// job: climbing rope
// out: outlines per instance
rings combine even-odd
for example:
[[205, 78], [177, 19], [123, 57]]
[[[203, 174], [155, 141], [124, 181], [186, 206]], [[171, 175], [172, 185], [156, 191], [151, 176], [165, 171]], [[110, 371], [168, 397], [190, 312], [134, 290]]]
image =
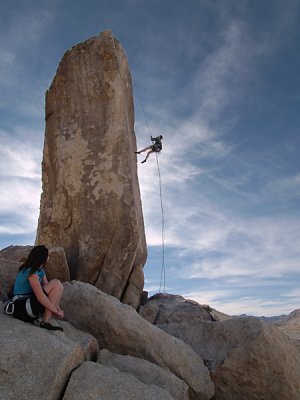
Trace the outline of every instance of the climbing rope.
[[[164, 246], [165, 238], [165, 227], [164, 212], [163, 203], [162, 188], [160, 168], [159, 164], [158, 153], [155, 153], [156, 157], [157, 166], [159, 181], [160, 204], [161, 206], [161, 231], [162, 253], [162, 262], [160, 280], [160, 284], [159, 291], [161, 294], [161, 290], [163, 286], [163, 293], [165, 293], [165, 283], [166, 279], [165, 268], [165, 244]], [[134, 85], [136, 89], [137, 96], [149, 131], [150, 138], [152, 138], [152, 135], [150, 127], [142, 101], [139, 92], [137, 84], [133, 76], [132, 74], [132, 76]]]
[[[152, 135], [146, 114], [144, 109], [143, 104], [140, 97], [138, 87], [133, 75], [134, 74], [131, 74], [134, 85], [135, 86], [138, 99], [140, 105], [143, 112], [144, 117], [149, 131], [150, 138], [151, 140]], [[157, 156], [157, 153], [156, 154]]]
[[[163, 204], [162, 189], [161, 176], [158, 158], [158, 153], [155, 152], [157, 165], [159, 181], [160, 204], [161, 206], [161, 232], [162, 254], [162, 262], [160, 278], [160, 284], [159, 291], [161, 294], [161, 290], [163, 286], [163, 293], [165, 293], [165, 283], [166, 279], [165, 266], [165, 228], [164, 211]], [[131, 74], [132, 78], [136, 91], [138, 100], [141, 108], [149, 131], [150, 139], [152, 138], [152, 135], [150, 127], [143, 104], [141, 98], [139, 94], [138, 86], [136, 82], [132, 73]], [[114, 39], [112, 36], [113, 46], [116, 57], [118, 68], [119, 71], [119, 61], [115, 45]]]
[[[158, 153], [155, 153], [156, 157], [157, 166], [159, 181], [160, 204], [161, 206], [161, 232], [162, 254], [162, 262], [160, 278], [160, 284], [159, 291], [161, 294], [161, 290], [163, 286], [163, 293], [165, 293], [165, 283], [166, 279], [165, 268], [165, 244], [164, 246], [165, 238], [165, 225], [164, 214], [162, 190], [161, 176], [158, 155]], [[152, 136], [152, 135], [150, 127], [142, 101], [139, 92], [137, 84], [134, 78], [133, 73], [132, 76], [133, 81], [136, 91], [139, 103], [143, 112], [144, 117], [147, 125], [150, 137], [151, 140]]]
[[160, 196], [161, 212], [162, 217], [161, 224], [162, 247], [162, 263], [160, 281], [160, 286], [159, 291], [161, 294], [162, 281], [163, 283], [163, 293], [165, 293], [165, 259], [164, 255], [165, 251], [164, 246], [165, 233], [164, 214], [163, 204], [162, 197], [162, 190], [160, 169], [158, 159], [158, 155], [156, 152], [156, 158], [158, 171], [159, 179]]

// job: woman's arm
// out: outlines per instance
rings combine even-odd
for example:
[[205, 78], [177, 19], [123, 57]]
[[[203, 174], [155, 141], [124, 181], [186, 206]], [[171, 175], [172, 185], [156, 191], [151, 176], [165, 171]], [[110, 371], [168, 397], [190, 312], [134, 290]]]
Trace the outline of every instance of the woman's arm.
[[48, 282], [48, 280], [45, 274], [42, 279], [42, 286], [46, 285]]
[[33, 291], [36, 296], [38, 301], [46, 308], [50, 310], [52, 313], [57, 314], [59, 311], [59, 309], [53, 305], [43, 291], [41, 284], [40, 284], [38, 276], [35, 274], [31, 274], [28, 278]]

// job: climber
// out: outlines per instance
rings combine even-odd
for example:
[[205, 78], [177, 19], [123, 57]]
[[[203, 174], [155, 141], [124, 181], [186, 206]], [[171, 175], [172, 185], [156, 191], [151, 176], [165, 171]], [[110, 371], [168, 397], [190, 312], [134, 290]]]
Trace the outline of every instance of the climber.
[[63, 331], [62, 327], [52, 325], [49, 321], [54, 316], [63, 319], [64, 313], [59, 304], [63, 291], [63, 286], [59, 280], [55, 279], [48, 281], [44, 269], [44, 267], [48, 259], [48, 250], [46, 246], [42, 245], [38, 245], [31, 250], [25, 262], [20, 267], [15, 281], [11, 309], [11, 314], [16, 318], [28, 322], [33, 322], [43, 314], [42, 322], [40, 322], [40, 327], [50, 330], [58, 330]]
[[163, 136], [161, 135], [154, 138], [151, 135], [151, 141], [152, 141], [155, 143], [139, 151], [134, 152], [137, 154], [139, 154], [145, 151], [149, 150], [146, 156], [145, 160], [144, 160], [140, 163], [145, 163], [147, 160], [150, 154], [154, 152], [159, 153], [162, 149], [162, 142]]

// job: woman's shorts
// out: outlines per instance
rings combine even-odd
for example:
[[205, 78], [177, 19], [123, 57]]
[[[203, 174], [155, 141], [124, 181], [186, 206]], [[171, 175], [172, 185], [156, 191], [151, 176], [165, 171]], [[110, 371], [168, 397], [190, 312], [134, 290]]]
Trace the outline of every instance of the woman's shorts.
[[[38, 318], [44, 313], [45, 309], [43, 305], [39, 303], [35, 295], [36, 294], [34, 294], [29, 297], [25, 298], [21, 298], [14, 301], [14, 309], [13, 316], [16, 318], [21, 320], [25, 322], [32, 322]], [[45, 291], [43, 292], [47, 295]]]

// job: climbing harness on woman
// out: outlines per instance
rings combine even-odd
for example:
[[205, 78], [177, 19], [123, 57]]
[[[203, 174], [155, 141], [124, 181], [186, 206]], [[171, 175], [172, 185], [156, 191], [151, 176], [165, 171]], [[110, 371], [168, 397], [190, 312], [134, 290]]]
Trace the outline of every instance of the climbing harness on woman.
[[163, 136], [161, 135], [154, 138], [151, 135], [151, 141], [152, 141], [155, 143], [143, 149], [135, 152], [137, 154], [139, 154], [145, 151], [149, 150], [149, 151], [146, 156], [145, 160], [144, 160], [140, 163], [145, 163], [147, 160], [150, 154], [156, 152], [154, 153], [159, 153], [162, 149], [162, 142]]

